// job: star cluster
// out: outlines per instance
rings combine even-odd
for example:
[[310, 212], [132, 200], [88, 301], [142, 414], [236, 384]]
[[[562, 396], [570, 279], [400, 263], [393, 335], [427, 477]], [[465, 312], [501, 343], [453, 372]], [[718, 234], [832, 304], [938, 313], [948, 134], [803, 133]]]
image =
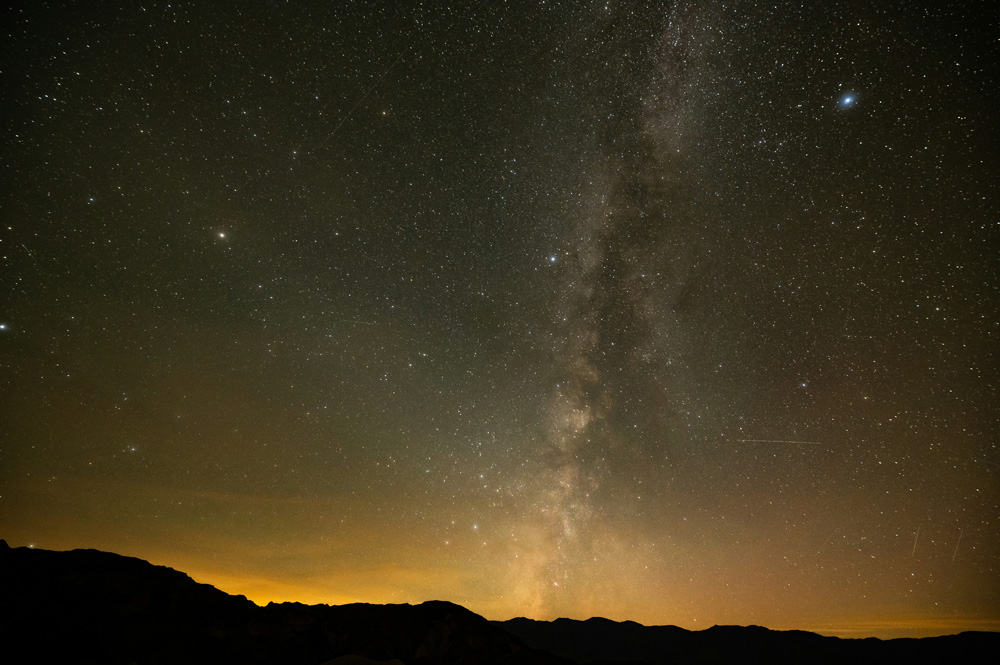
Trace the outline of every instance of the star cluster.
[[101, 548], [146, 558], [255, 600], [413, 602], [444, 597], [492, 618], [598, 616], [696, 628], [733, 622], [847, 635], [917, 635], [1000, 628], [997, 372], [998, 248], [996, 41], [972, 2], [932, 10], [859, 3], [481, 3], [261, 3], [28, 4], [3, 10], [5, 115], [0, 243], [0, 532], [13, 545]]

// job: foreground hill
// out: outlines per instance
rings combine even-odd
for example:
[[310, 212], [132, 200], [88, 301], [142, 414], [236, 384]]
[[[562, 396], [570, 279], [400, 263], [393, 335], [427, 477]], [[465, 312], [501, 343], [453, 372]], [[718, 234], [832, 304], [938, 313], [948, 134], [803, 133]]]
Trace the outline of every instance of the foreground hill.
[[436, 663], [563, 665], [596, 661], [642, 663], [780, 663], [991, 662], [1000, 647], [1000, 633], [979, 633], [915, 640], [843, 640], [802, 632], [778, 632], [756, 627], [717, 627], [696, 633], [669, 626], [651, 627], [605, 620], [539, 622], [525, 619], [493, 623], [455, 604], [435, 600], [418, 605], [303, 605], [290, 602], [259, 607], [242, 596], [231, 596], [208, 585], [196, 583], [183, 573], [138, 559], [92, 550], [62, 552], [10, 547], [0, 539], [0, 598], [7, 619], [0, 626], [0, 636], [8, 652], [28, 654], [35, 662], [109, 663], [271, 663], [316, 665], [389, 662], [413, 664]]
[[103, 663], [321, 664], [331, 660], [346, 664], [391, 661], [410, 663], [559, 664], [564, 660], [526, 648], [518, 638], [458, 605], [434, 600], [417, 606], [359, 604], [335, 606], [282, 603], [259, 607], [242, 596], [231, 596], [208, 585], [197, 583], [183, 573], [134, 558], [92, 550], [62, 552], [10, 547], [0, 539], [0, 596], [6, 620], [0, 624], [0, 637], [8, 653], [29, 654], [32, 662]]

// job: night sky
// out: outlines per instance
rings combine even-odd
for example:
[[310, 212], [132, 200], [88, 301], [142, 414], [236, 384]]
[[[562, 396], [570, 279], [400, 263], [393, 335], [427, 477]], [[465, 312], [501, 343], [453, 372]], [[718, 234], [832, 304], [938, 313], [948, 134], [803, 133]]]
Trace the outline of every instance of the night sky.
[[697, 629], [717, 624], [752, 624], [853, 636], [925, 635], [1000, 628], [1000, 266], [999, 45], [988, 3], [678, 2], [339, 3], [261, 2], [10, 3], [1, 12], [3, 132], [0, 154], [0, 533], [13, 546], [104, 549], [148, 559], [256, 601], [397, 602], [448, 599], [492, 619], [602, 616]]

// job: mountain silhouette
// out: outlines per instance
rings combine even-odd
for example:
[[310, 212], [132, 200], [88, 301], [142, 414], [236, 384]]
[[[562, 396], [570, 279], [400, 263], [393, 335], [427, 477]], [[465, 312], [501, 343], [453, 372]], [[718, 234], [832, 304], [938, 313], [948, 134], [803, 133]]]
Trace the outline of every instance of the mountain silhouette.
[[271, 603], [264, 607], [192, 580], [184, 573], [138, 559], [94, 550], [53, 551], [10, 547], [0, 539], [0, 592], [5, 617], [0, 634], [7, 651], [40, 662], [104, 663], [167, 663], [349, 665], [377, 663], [432, 664], [505, 664], [566, 665], [581, 663], [869, 663], [992, 662], [1000, 646], [1000, 633], [965, 633], [947, 637], [887, 640], [845, 640], [799, 631], [773, 631], [758, 627], [719, 626], [695, 632], [669, 626], [648, 627], [632, 622], [614, 622], [605, 619], [538, 621], [523, 618], [493, 623], [456, 604], [435, 600], [416, 605], [351, 604], [338, 606]]

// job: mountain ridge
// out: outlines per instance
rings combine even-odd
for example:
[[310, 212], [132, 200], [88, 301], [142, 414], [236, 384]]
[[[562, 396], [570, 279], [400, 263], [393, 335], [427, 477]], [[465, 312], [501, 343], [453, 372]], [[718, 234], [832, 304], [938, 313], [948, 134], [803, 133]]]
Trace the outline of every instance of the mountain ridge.
[[882, 663], [888, 659], [920, 663], [946, 659], [972, 662], [1000, 649], [1000, 633], [972, 632], [934, 638], [843, 639], [802, 631], [775, 631], [757, 626], [717, 626], [698, 632], [672, 626], [645, 626], [632, 621], [619, 622], [599, 617], [584, 620], [562, 619], [546, 622], [523, 618], [492, 622], [457, 604], [437, 599], [416, 605], [396, 604], [307, 605], [290, 602], [259, 606], [243, 596], [227, 594], [180, 571], [132, 557], [87, 548], [62, 552], [22, 547], [13, 549], [0, 539], [0, 588], [9, 619], [0, 633], [10, 647], [20, 646], [43, 662], [65, 659], [86, 663], [304, 663], [457, 663], [565, 665], [575, 663], [661, 664], [688, 663]]

